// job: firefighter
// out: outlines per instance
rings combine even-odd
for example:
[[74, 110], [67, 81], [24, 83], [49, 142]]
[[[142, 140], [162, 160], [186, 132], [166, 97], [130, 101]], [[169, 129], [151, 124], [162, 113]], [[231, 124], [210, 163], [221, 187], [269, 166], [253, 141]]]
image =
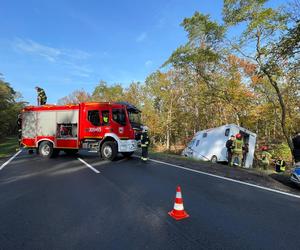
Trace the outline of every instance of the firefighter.
[[103, 123], [106, 124], [108, 123], [108, 119], [109, 119], [107, 115], [103, 115]]
[[265, 168], [265, 170], [269, 167], [270, 163], [270, 159], [272, 158], [272, 155], [268, 152], [268, 148], [267, 146], [263, 146], [261, 149], [262, 153], [261, 151], [261, 162], [264, 170]]
[[242, 135], [240, 134], [238, 134], [234, 137], [236, 138], [233, 143], [233, 153], [231, 162], [231, 166], [233, 166], [234, 165], [237, 160], [238, 162], [237, 164], [240, 168], [242, 163], [242, 159], [243, 149], [244, 143], [242, 139]]
[[150, 142], [148, 134], [148, 128], [147, 126], [143, 126], [142, 130], [141, 139], [142, 156], [141, 159], [144, 163], [145, 162], [148, 160], [148, 147], [150, 143]]
[[22, 129], [22, 116], [23, 115], [19, 114], [17, 119], [17, 123], [18, 137], [19, 146], [21, 146]]
[[44, 90], [41, 88], [37, 86], [35, 88], [37, 92], [37, 105], [40, 106], [46, 104], [47, 100], [47, 97]]
[[243, 156], [242, 161], [242, 165], [244, 168], [246, 160], [248, 152], [249, 152], [249, 144], [247, 143], [245, 143], [243, 147], [243, 154], [242, 152]]
[[275, 171], [278, 172], [285, 172], [285, 169], [286, 165], [285, 161], [279, 158], [275, 161]]
[[227, 153], [228, 165], [232, 164], [231, 163], [233, 151], [233, 145], [235, 138], [234, 134], [233, 136], [232, 134], [229, 140], [228, 139], [226, 143]]

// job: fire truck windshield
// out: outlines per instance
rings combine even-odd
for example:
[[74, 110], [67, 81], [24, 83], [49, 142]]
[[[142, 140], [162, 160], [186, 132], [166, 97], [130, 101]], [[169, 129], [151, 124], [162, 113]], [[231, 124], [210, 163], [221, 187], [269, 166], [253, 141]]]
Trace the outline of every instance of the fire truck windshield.
[[131, 125], [132, 124], [140, 125], [141, 123], [141, 113], [139, 112], [134, 111], [130, 110], [128, 110], [128, 114]]

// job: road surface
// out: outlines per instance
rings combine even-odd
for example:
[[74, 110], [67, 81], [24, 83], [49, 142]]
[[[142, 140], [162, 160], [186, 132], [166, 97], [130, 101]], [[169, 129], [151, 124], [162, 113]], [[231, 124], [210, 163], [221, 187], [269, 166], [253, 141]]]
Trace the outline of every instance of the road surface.
[[[0, 170], [0, 249], [300, 249], [300, 199], [213, 177], [155, 162], [144, 164], [137, 158], [121, 159], [114, 162], [99, 161], [96, 155], [84, 154], [74, 157], [62, 155], [54, 159], [43, 159], [37, 155], [29, 155], [22, 151], [17, 157]], [[187, 219], [177, 222], [167, 214], [172, 209], [177, 185], [182, 188], [185, 209], [191, 216]]]

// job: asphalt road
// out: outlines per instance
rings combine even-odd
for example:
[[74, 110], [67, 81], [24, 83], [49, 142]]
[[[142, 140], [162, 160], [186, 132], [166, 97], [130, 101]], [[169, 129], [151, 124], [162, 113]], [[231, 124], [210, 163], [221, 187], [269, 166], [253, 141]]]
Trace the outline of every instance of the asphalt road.
[[[79, 156], [101, 173], [96, 173], [76, 158], [62, 155], [55, 159], [43, 159], [36, 155], [29, 155], [23, 152], [0, 171], [0, 249], [300, 249], [300, 199], [251, 187], [153, 162], [143, 164], [137, 158], [123, 159], [113, 162], [99, 161], [96, 156], [89, 154]], [[187, 219], [177, 222], [167, 214], [172, 209], [176, 190], [178, 183], [182, 189], [185, 209], [191, 216]]]

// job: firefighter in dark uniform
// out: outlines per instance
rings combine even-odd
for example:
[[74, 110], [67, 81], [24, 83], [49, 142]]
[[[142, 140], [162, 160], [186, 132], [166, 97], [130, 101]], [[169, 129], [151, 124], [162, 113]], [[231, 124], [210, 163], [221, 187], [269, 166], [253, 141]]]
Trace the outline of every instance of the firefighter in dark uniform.
[[37, 86], [35, 88], [37, 92], [37, 104], [38, 106], [46, 104], [47, 100], [47, 97], [44, 90], [41, 88]]
[[143, 126], [141, 137], [141, 141], [142, 155], [141, 159], [144, 163], [145, 162], [148, 160], [148, 147], [150, 143], [149, 137], [148, 134], [148, 128], [147, 126]]
[[19, 146], [21, 145], [22, 131], [22, 116], [23, 115], [19, 114], [17, 119], [17, 123], [18, 137]]

